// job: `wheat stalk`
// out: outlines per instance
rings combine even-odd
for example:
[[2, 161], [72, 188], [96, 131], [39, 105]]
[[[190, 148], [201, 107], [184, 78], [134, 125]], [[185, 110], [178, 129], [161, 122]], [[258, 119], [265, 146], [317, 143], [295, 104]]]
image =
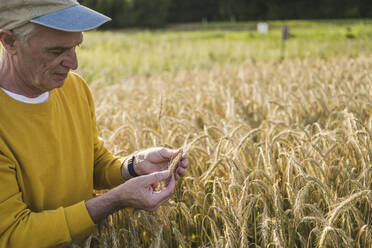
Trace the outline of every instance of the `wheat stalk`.
[[170, 175], [166, 180], [166, 185], [168, 185], [171, 179], [172, 175], [174, 175], [175, 172], [178, 167], [178, 165], [182, 158], [183, 152], [179, 152], [170, 162], [168, 167], [169, 173], [170, 171]]

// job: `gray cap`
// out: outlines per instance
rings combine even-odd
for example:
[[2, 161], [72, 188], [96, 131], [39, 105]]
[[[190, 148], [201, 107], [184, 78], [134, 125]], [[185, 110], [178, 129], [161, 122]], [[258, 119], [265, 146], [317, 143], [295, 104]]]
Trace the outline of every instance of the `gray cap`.
[[106, 22], [111, 20], [110, 18], [81, 5], [75, 0], [0, 0], [0, 29], [6, 29], [11, 30], [21, 26], [29, 22], [36, 23], [54, 29], [73, 32], [85, 31], [96, 28]]

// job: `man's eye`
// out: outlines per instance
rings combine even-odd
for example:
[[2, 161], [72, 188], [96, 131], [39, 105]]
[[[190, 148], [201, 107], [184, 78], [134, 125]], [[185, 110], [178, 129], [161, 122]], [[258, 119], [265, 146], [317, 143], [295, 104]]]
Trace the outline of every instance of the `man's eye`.
[[59, 50], [53, 50], [50, 52], [54, 55], [60, 55], [65, 51]]

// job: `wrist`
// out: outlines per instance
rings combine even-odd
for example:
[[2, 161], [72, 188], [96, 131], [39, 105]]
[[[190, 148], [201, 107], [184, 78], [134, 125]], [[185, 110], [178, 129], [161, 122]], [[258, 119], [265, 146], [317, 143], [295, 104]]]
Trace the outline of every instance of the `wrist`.
[[137, 172], [138, 168], [136, 168], [137, 162], [137, 157], [135, 156], [130, 156], [122, 163], [121, 170], [121, 174], [124, 179], [127, 180], [131, 179], [131, 178], [139, 176], [139, 175]]
[[124, 180], [129, 180], [131, 178], [127, 168], [127, 165], [128, 159], [127, 159], [123, 161], [121, 167], [121, 175]]
[[93, 222], [96, 224], [118, 209], [119, 204], [116, 197], [114, 196], [113, 192], [108, 192], [100, 196], [87, 200], [85, 203], [87, 210]]

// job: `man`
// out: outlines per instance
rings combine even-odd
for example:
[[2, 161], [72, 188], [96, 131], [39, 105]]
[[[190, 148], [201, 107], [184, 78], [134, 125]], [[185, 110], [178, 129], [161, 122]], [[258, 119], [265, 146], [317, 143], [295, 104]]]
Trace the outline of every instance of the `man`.
[[[95, 28], [109, 20], [109, 18], [80, 5], [74, 0], [0, 0], [0, 41], [3, 47], [0, 62], [0, 248], [11, 247], [54, 247], [76, 241], [81, 241], [91, 233], [97, 223], [115, 210], [129, 207], [147, 210], [155, 210], [173, 194], [176, 178], [186, 175], [187, 160], [184, 154], [174, 177], [167, 169], [168, 163], [179, 151], [162, 148], [153, 148], [138, 152], [124, 159], [115, 158], [104, 146], [97, 133], [93, 100], [86, 83], [76, 74], [69, 72], [78, 68], [75, 49], [83, 40], [82, 32]], [[154, 191], [153, 186], [171, 176], [171, 180], [167, 187], [159, 191]], [[108, 192], [96, 198], [91, 198], [94, 189], [112, 188]]]

